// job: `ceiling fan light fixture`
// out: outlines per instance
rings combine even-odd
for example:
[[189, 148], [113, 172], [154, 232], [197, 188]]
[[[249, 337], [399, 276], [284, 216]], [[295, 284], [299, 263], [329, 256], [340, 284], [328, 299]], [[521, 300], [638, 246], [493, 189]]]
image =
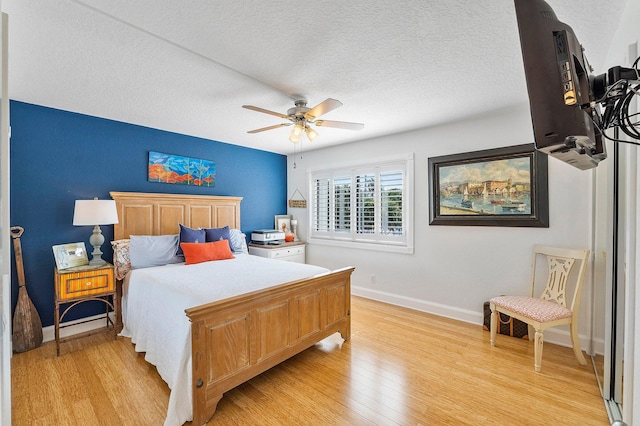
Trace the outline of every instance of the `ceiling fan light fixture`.
[[301, 135], [303, 130], [301, 123], [297, 123], [293, 128], [290, 134], [289, 140], [294, 143], [298, 143], [300, 140]]
[[279, 117], [287, 120], [288, 122], [260, 128], [248, 131], [248, 133], [258, 133], [269, 130], [275, 129], [280, 127], [293, 125], [290, 135], [289, 140], [294, 143], [299, 143], [303, 132], [307, 135], [309, 141], [313, 141], [318, 135], [316, 131], [310, 128], [310, 124], [320, 126], [352, 130], [362, 130], [365, 124], [331, 120], [318, 120], [317, 118], [341, 106], [341, 102], [335, 99], [329, 98], [312, 108], [307, 108], [307, 100], [301, 99], [295, 101], [295, 107], [287, 109], [287, 115], [251, 105], [242, 105], [243, 108]]
[[313, 141], [318, 135], [318, 134], [315, 130], [310, 127], [307, 126], [305, 129], [305, 132], [309, 140], [309, 141]]

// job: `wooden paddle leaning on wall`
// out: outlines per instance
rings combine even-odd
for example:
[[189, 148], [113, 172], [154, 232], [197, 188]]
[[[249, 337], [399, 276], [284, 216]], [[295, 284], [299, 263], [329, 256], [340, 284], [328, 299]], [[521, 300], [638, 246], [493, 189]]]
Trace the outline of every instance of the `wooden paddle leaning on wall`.
[[13, 239], [14, 250], [16, 262], [16, 268], [18, 276], [19, 288], [18, 298], [13, 320], [13, 333], [12, 340], [14, 352], [24, 352], [38, 347], [42, 344], [43, 338], [43, 333], [41, 321], [38, 313], [27, 292], [26, 287], [21, 247], [20, 237], [24, 231], [23, 227], [15, 226], [10, 228], [10, 232]]

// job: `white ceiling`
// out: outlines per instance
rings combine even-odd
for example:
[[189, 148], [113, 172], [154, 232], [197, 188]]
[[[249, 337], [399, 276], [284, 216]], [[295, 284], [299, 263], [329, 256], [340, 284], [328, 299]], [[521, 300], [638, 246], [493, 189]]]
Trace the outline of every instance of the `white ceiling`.
[[[290, 126], [252, 135], [246, 131], [285, 122], [280, 118], [240, 108], [244, 103], [283, 113], [301, 96], [312, 106], [331, 96], [345, 105], [321, 117], [326, 119], [366, 123], [362, 131], [317, 127], [320, 136], [312, 143], [303, 138], [303, 151], [460, 120], [491, 110], [508, 108], [527, 101], [513, 0], [400, 0], [381, 3], [364, 0], [267, 1], [261, 0], [2, 0], [2, 10], [9, 14], [9, 87], [11, 99], [284, 154], [293, 153], [293, 144], [288, 141]], [[597, 73], [605, 72], [605, 54], [627, 0], [547, 0], [560, 19], [573, 27]]]

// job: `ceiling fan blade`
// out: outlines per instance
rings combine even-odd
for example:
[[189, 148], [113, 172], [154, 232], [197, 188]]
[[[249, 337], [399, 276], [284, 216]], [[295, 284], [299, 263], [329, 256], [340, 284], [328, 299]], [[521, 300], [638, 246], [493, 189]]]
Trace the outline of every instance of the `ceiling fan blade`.
[[328, 98], [305, 113], [305, 118], [312, 120], [337, 108], [343, 105], [340, 101], [336, 100], [337, 99]]
[[244, 105], [241, 107], [248, 109], [267, 114], [273, 115], [281, 118], [288, 119], [286, 115], [276, 112], [265, 109], [258, 107], [250, 105]]
[[325, 127], [329, 127], [345, 129], [352, 130], [361, 130], [365, 127], [363, 123], [358, 123], [338, 121], [324, 120], [319, 120], [315, 121], [315, 126]]
[[279, 124], [266, 127], [248, 131], [247, 133], [257, 133], [282, 127], [289, 126], [293, 124], [294, 123], [281, 123], [283, 124]]

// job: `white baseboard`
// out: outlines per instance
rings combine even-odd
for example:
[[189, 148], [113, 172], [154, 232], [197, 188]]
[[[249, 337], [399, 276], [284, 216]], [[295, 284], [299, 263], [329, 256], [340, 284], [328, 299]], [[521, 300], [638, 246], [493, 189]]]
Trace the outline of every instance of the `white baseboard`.
[[[106, 321], [105, 314], [100, 314], [94, 316], [66, 322], [62, 323], [65, 327], [60, 329], [60, 337], [62, 338], [91, 331], [106, 327]], [[55, 327], [52, 325], [43, 328], [43, 341], [46, 342], [55, 340]], [[108, 314], [113, 322], [113, 312]]]
[[480, 312], [471, 311], [427, 301], [394, 294], [377, 290], [356, 286], [351, 286], [352, 294], [358, 296], [412, 309], [445, 317], [454, 319], [473, 324], [482, 324], [484, 315]]
[[[484, 320], [484, 313], [481, 311], [472, 311], [450, 306], [376, 290], [358, 286], [351, 286], [353, 295], [412, 309], [481, 326]], [[572, 347], [570, 336], [569, 332], [556, 328], [552, 328], [545, 331], [544, 336], [544, 341], [567, 347]], [[595, 339], [593, 343], [593, 349], [596, 354], [604, 355], [604, 341], [601, 339]], [[589, 348], [589, 339], [585, 336], [579, 336], [581, 348]]]

